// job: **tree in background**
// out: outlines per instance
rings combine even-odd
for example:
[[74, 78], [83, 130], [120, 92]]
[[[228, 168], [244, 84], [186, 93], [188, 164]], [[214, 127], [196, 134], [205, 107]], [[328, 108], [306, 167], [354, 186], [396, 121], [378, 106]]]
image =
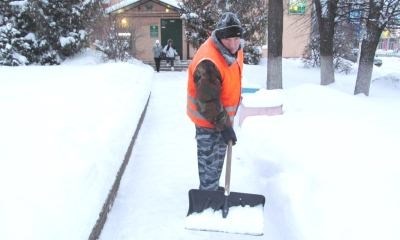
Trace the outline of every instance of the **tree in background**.
[[20, 30], [18, 26], [18, 16], [15, 16], [13, 9], [16, 7], [12, 5], [10, 0], [5, 0], [0, 2], [0, 65], [15, 66], [28, 64], [30, 61], [30, 56], [27, 54], [23, 54], [30, 51], [34, 47], [29, 37], [22, 29]]
[[332, 83], [336, 80], [334, 78], [333, 45], [334, 33], [336, 12], [338, 3], [339, 0], [324, 0], [326, 1], [318, 0], [314, 0], [315, 10], [317, 20], [318, 24], [320, 43], [320, 54], [321, 72], [320, 76], [321, 80], [321, 85], [327, 85]]
[[249, 1], [235, 0], [229, 0], [227, 4], [227, 10], [230, 11], [236, 10], [244, 29], [244, 35], [243, 37], [245, 41], [244, 50], [244, 55], [245, 63], [250, 64], [258, 64], [261, 58], [262, 54], [262, 47], [265, 43], [266, 35], [268, 6], [266, 0], [253, 0]]
[[[11, 27], [17, 30], [10, 34], [1, 34], [0, 47], [0, 64], [7, 65], [20, 65], [36, 63], [45, 64], [58, 64], [64, 59], [78, 52], [84, 47], [88, 46], [88, 38], [97, 16], [102, 14], [100, 0], [67, 0], [63, 1], [53, 0], [47, 0], [15, 1], [3, 0], [0, 6], [7, 11], [0, 24], [0, 28], [3, 33]], [[15, 56], [27, 61], [15, 61]], [[18, 43], [23, 42], [22, 49]], [[3, 44], [8, 41], [8, 44]]]
[[400, 1], [396, 0], [370, 0], [363, 6], [366, 25], [365, 35], [362, 40], [359, 64], [354, 95], [362, 93], [368, 96], [370, 88], [373, 66], [375, 54], [380, 38], [384, 29], [392, 29], [400, 27]]
[[[334, 37], [333, 42], [333, 68], [339, 72], [350, 73], [352, 69], [352, 62], [357, 62], [352, 51], [352, 50], [356, 41], [356, 35], [351, 25], [350, 25], [345, 21], [335, 21]], [[320, 37], [315, 17], [312, 17], [312, 28], [310, 36], [310, 41], [306, 48], [302, 60], [305, 64], [306, 67], [321, 67], [320, 54]]]
[[187, 40], [192, 44], [194, 48], [198, 48], [211, 34], [213, 30], [219, 15], [217, 9], [210, 0], [202, 1], [204, 0], [183, 0], [179, 5], [181, 8], [181, 16], [185, 21], [185, 26], [186, 30], [185, 35]]
[[280, 0], [269, 0], [268, 15], [268, 51], [267, 74], [267, 89], [283, 89], [282, 78], [282, 45], [283, 23], [283, 2]]
[[[357, 57], [351, 49], [356, 47], [358, 41], [360, 41], [359, 61], [356, 84], [354, 94], [363, 93], [368, 96], [371, 82], [375, 53], [383, 31], [386, 30], [400, 29], [400, 1], [396, 0], [380, 0], [376, 1], [370, 0], [339, 0], [334, 8], [336, 9], [334, 15], [329, 18], [334, 19], [335, 27], [333, 38], [333, 58], [337, 59], [341, 57], [348, 59], [356, 63]], [[318, 55], [315, 50], [315, 46], [330, 41], [324, 34], [325, 40], [316, 41], [322, 34], [320, 29], [319, 33], [314, 35], [311, 39], [311, 57]], [[336, 3], [328, 0], [324, 1], [319, 1], [315, 0], [314, 4], [325, 3], [328, 5], [321, 4], [321, 13], [328, 13], [329, 3]], [[321, 61], [321, 84], [329, 82], [328, 80], [323, 80], [324, 74], [323, 66]], [[327, 64], [327, 67], [338, 65], [338, 61], [334, 61], [333, 64]], [[326, 31], [332, 24], [328, 24], [326, 29], [321, 29]], [[316, 61], [313, 63], [318, 65], [318, 59], [315, 57]], [[331, 56], [326, 51], [325, 56]], [[321, 59], [324, 54], [321, 52], [320, 55]], [[319, 9], [316, 5], [316, 13]], [[347, 70], [345, 65], [344, 71]], [[320, 48], [322, 52], [322, 46]]]
[[250, 64], [258, 64], [261, 56], [261, 46], [264, 44], [266, 32], [267, 14], [267, 5], [265, 0], [260, 0], [242, 1], [238, 0], [222, 1], [211, 0], [207, 1], [195, 0], [184, 0], [180, 2], [181, 12], [181, 17], [186, 21], [186, 38], [196, 49], [210, 36], [221, 13], [226, 11], [230, 11], [237, 14], [241, 22], [244, 29], [244, 36], [245, 44], [244, 48], [245, 58], [245, 63]]

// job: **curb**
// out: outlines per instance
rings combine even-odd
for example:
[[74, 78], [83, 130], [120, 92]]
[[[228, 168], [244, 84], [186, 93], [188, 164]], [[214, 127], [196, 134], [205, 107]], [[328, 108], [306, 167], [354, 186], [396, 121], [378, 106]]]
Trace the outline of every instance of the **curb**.
[[114, 182], [104, 203], [101, 211], [95, 225], [93, 227], [88, 239], [91, 240], [97, 240], [100, 236], [103, 228], [106, 222], [108, 215], [112, 208], [115, 199], [117, 195], [121, 180], [131, 155], [133, 147], [144, 119], [150, 99], [151, 93], [150, 93], [145, 106], [140, 117], [137, 127], [127, 150], [123, 161], [119, 169], [116, 177]]

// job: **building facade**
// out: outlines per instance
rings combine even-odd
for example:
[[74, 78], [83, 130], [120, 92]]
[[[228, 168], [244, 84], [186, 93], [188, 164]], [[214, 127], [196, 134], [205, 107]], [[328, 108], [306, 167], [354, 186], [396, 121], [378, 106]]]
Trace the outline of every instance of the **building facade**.
[[388, 54], [393, 53], [399, 53], [400, 49], [400, 30], [396, 29], [397, 30], [388, 31], [390, 30], [385, 30], [382, 34], [380, 41], [378, 45], [378, 50], [380, 50], [380, 52], [386, 51]]
[[153, 60], [152, 47], [158, 39], [164, 47], [167, 43], [168, 39], [173, 39], [173, 44], [177, 51], [180, 59], [188, 59], [191, 55], [189, 52], [191, 48], [188, 44], [185, 39], [183, 22], [180, 18], [177, 4], [171, 4], [175, 1], [141, 0], [119, 0], [111, 0], [110, 5], [106, 10], [110, 18], [114, 18], [117, 24], [119, 35], [127, 37], [130, 43], [132, 52], [136, 58], [143, 60]]
[[[172, 39], [179, 55], [179, 58], [184, 60], [191, 59], [195, 51], [185, 39], [185, 35], [184, 22], [180, 18], [178, 1], [172, 0], [161, 1], [157, 0], [109, 0], [109, 6], [106, 12], [119, 23], [119, 30], [121, 34], [130, 38], [135, 57], [142, 60], [150, 60], [153, 58], [151, 50], [154, 43], [158, 38], [164, 47], [168, 39]], [[294, 58], [303, 56], [305, 49], [309, 42], [311, 29], [311, 0], [284, 0], [283, 45], [282, 56], [285, 58]], [[267, 48], [263, 48], [263, 55], [267, 57]]]
[[283, 46], [282, 53], [282, 57], [287, 58], [295, 58], [302, 57], [305, 52], [305, 50], [310, 41], [311, 27], [311, 15], [312, 11], [311, 7], [312, 5], [311, 0], [284, 0], [283, 28], [282, 44]]

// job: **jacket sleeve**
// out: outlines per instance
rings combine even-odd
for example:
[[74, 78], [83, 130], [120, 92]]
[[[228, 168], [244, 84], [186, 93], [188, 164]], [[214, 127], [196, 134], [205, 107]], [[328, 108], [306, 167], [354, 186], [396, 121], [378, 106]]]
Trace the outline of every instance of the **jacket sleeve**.
[[196, 89], [197, 95], [196, 100], [196, 104], [200, 114], [216, 127], [217, 130], [222, 130], [231, 125], [230, 119], [221, 102], [220, 99], [222, 84], [221, 74], [217, 68], [214, 63], [209, 60], [204, 60], [198, 64], [194, 73], [194, 78]]

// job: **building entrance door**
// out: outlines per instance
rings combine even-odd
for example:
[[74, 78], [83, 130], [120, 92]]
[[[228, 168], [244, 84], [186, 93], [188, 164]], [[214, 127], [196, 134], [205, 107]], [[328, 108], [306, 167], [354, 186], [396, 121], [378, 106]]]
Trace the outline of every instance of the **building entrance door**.
[[161, 19], [161, 41], [163, 48], [167, 43], [168, 39], [172, 39], [173, 40], [173, 44], [180, 57], [181, 61], [182, 59], [182, 54], [183, 56], [182, 47], [182, 20], [180, 19]]

